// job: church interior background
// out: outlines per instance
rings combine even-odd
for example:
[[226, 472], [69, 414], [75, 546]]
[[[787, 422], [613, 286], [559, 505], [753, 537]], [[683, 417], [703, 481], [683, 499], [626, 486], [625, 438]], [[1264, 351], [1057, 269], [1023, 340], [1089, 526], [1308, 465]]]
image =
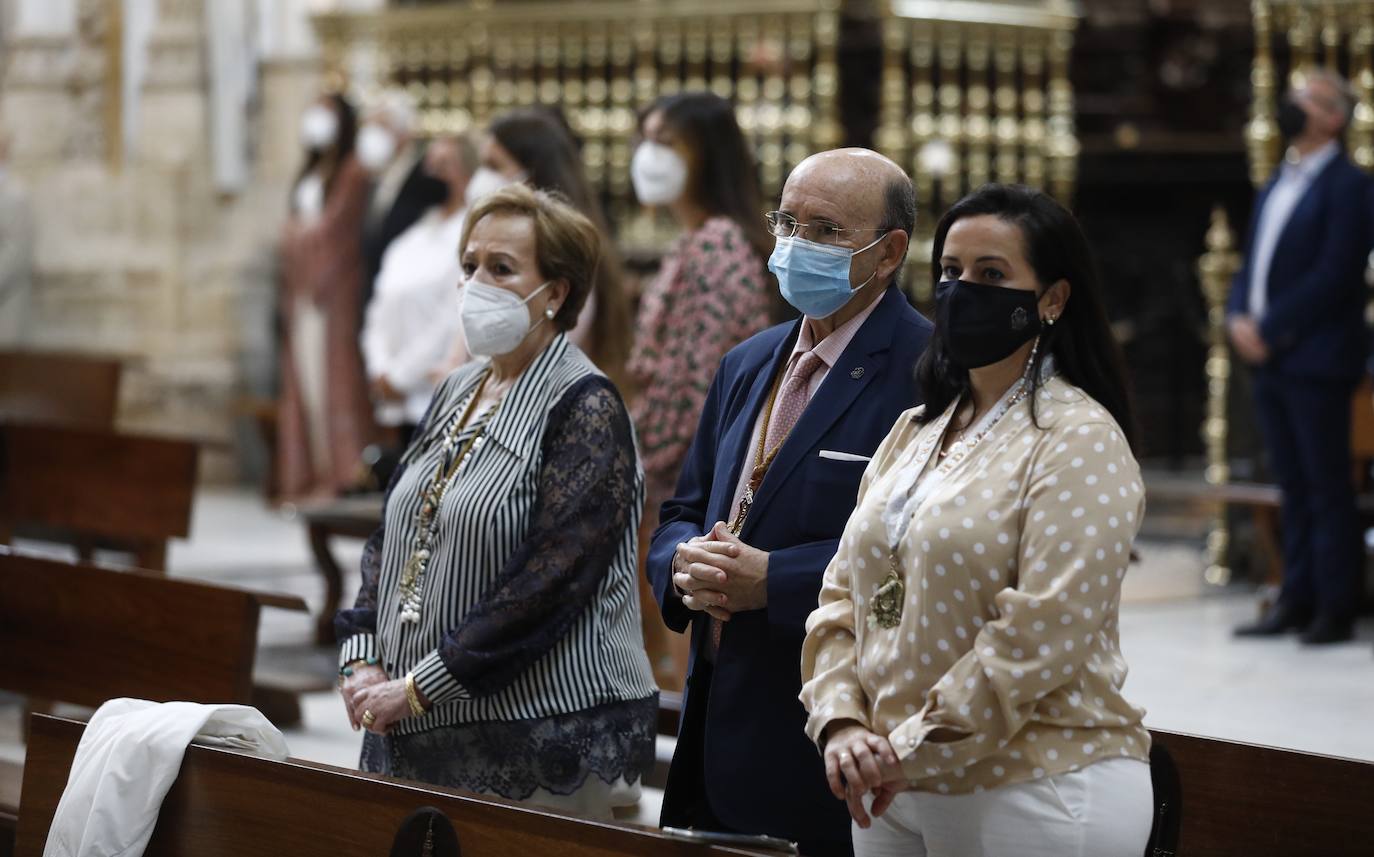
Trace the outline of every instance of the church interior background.
[[[1346, 146], [1359, 166], [1374, 167], [1374, 3], [1271, 0], [529, 0], [446, 3], [347, 0], [8, 0], [0, 5], [0, 124], [9, 140], [8, 171], [28, 188], [34, 219], [32, 298], [24, 348], [114, 355], [124, 363], [115, 425], [122, 431], [188, 439], [200, 445], [198, 486], [191, 535], [171, 544], [167, 572], [298, 594], [318, 610], [323, 592], [299, 518], [265, 502], [276, 369], [277, 240], [299, 160], [299, 116], [318, 92], [341, 88], [364, 104], [387, 87], [403, 86], [417, 103], [423, 134], [471, 130], [513, 104], [560, 104], [582, 142], [584, 162], [629, 267], [651, 272], [663, 247], [663, 222], [636, 204], [628, 178], [636, 111], [660, 92], [706, 88], [732, 99], [760, 163], [766, 204], [774, 200], [789, 169], [810, 152], [843, 144], [875, 147], [914, 175], [920, 210], [911, 266], [922, 271], [937, 215], [965, 191], [993, 179], [1045, 187], [1081, 218], [1102, 269], [1111, 321], [1126, 354], [1141, 422], [1141, 457], [1153, 495], [1121, 621], [1133, 692], [1159, 727], [1374, 760], [1373, 624], [1362, 622], [1357, 642], [1320, 655], [1268, 645], [1236, 647], [1229, 627], [1250, 616], [1271, 572], [1263, 516], [1210, 501], [1207, 484], [1269, 481], [1248, 406], [1247, 373], [1228, 356], [1221, 308], [1256, 187], [1280, 157], [1274, 111], [1285, 82], [1312, 62], [1335, 62], [1361, 96]], [[260, 662], [264, 685], [303, 687], [288, 736], [296, 755], [354, 766], [357, 745], [331, 690], [333, 649], [313, 644], [313, 618], [282, 612], [263, 621]], [[22, 756], [18, 705], [0, 700], [0, 752]], [[346, 594], [356, 590], [359, 542], [338, 546]], [[925, 276], [907, 277], [911, 300], [928, 311], [933, 294]], [[1316, 716], [1301, 703], [1314, 696], [1328, 702]]]

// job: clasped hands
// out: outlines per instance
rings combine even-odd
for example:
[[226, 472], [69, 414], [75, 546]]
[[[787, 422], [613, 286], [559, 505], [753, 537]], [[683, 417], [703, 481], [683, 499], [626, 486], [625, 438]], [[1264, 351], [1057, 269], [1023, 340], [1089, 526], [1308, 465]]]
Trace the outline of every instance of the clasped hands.
[[[339, 687], [348, 715], [350, 724], [355, 731], [361, 728], [378, 735], [386, 734], [395, 723], [413, 715], [406, 695], [404, 678], [391, 680], [381, 666], [373, 665], [355, 667], [352, 675], [345, 678]], [[363, 723], [364, 712], [371, 712], [374, 718], [370, 725]]]
[[767, 605], [767, 571], [769, 554], [744, 543], [730, 531], [724, 522], [717, 522], [708, 533], [678, 545], [672, 561], [673, 583], [682, 596], [682, 602], [688, 609], [704, 612], [721, 621], [729, 621], [733, 613], [761, 609]]
[[1228, 324], [1228, 330], [1231, 341], [1236, 351], [1247, 364], [1258, 366], [1268, 361], [1270, 354], [1269, 348], [1261, 334], [1257, 320], [1251, 316], [1237, 316], [1232, 318]]
[[[827, 780], [834, 797], [846, 802], [852, 818], [862, 828], [869, 828], [872, 819], [883, 815], [900, 792], [907, 790], [908, 783], [895, 752], [886, 738], [853, 721], [844, 721], [829, 730], [823, 753]], [[874, 795], [870, 811], [866, 811], [861, 798], [869, 792]]]

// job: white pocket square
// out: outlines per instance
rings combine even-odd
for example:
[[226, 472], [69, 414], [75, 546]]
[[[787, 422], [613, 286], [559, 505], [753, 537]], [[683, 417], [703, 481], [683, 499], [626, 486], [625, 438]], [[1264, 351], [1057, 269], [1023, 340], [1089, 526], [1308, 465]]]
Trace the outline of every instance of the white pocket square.
[[870, 457], [845, 452], [829, 450], [822, 450], [818, 453], [820, 458], [842, 461], [859, 462], [870, 462]]

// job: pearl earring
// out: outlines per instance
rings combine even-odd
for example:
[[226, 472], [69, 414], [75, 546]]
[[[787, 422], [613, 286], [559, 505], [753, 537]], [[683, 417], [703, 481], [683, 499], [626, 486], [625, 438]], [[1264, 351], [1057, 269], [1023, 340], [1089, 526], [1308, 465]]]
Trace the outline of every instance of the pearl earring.
[[550, 307], [546, 307], [545, 312], [546, 319], [553, 320], [556, 314], [555, 308]]
[[1048, 326], [1052, 327], [1057, 321], [1057, 317], [1053, 316], [1049, 316], [1051, 317], [1046, 317], [1045, 322]]

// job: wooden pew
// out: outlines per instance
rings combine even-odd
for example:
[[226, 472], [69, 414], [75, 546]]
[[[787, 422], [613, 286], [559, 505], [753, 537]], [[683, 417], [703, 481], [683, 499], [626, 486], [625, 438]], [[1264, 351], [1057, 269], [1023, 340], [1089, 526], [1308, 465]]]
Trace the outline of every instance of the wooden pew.
[[188, 536], [197, 467], [197, 445], [186, 441], [130, 435], [101, 430], [0, 422], [0, 542], [9, 542], [17, 531], [75, 543], [83, 559], [89, 559], [94, 546], [107, 546], [132, 552], [135, 567], [156, 571], [165, 570], [167, 539]]
[[137, 571], [122, 571], [33, 557], [0, 547], [0, 690], [94, 707], [113, 697], [128, 696], [160, 701], [181, 700], [251, 703], [252, 677], [260, 607], [265, 604], [305, 609], [300, 599], [258, 594], [242, 590]]
[[[185, 755], [180, 774], [166, 798], [146, 853], [149, 857], [281, 857], [365, 857], [387, 854], [399, 823], [418, 806], [434, 806], [453, 822], [464, 857], [523, 857], [527, 855], [697, 857], [752, 854], [757, 852], [676, 842], [649, 828], [585, 821], [504, 801], [297, 760], [278, 763], [217, 749], [192, 746]], [[40, 857], [84, 727], [81, 723], [37, 714], [32, 721], [16, 856]]]
[[[251, 704], [254, 692], [252, 679], [260, 607], [269, 606], [306, 611], [306, 604], [296, 597], [261, 594], [138, 571], [114, 570], [23, 555], [0, 546], [0, 689], [31, 697], [96, 707], [108, 699], [126, 696], [161, 701], [180, 700]], [[18, 801], [17, 772], [0, 765], [0, 855], [13, 828]]]
[[1337, 857], [1369, 854], [1374, 848], [1374, 763], [1154, 730], [1151, 736], [1171, 753], [1180, 775], [1182, 824], [1177, 854], [1181, 857]]
[[24, 421], [108, 430], [113, 428], [117, 409], [121, 367], [120, 360], [100, 356], [58, 352], [0, 350], [0, 416]]

